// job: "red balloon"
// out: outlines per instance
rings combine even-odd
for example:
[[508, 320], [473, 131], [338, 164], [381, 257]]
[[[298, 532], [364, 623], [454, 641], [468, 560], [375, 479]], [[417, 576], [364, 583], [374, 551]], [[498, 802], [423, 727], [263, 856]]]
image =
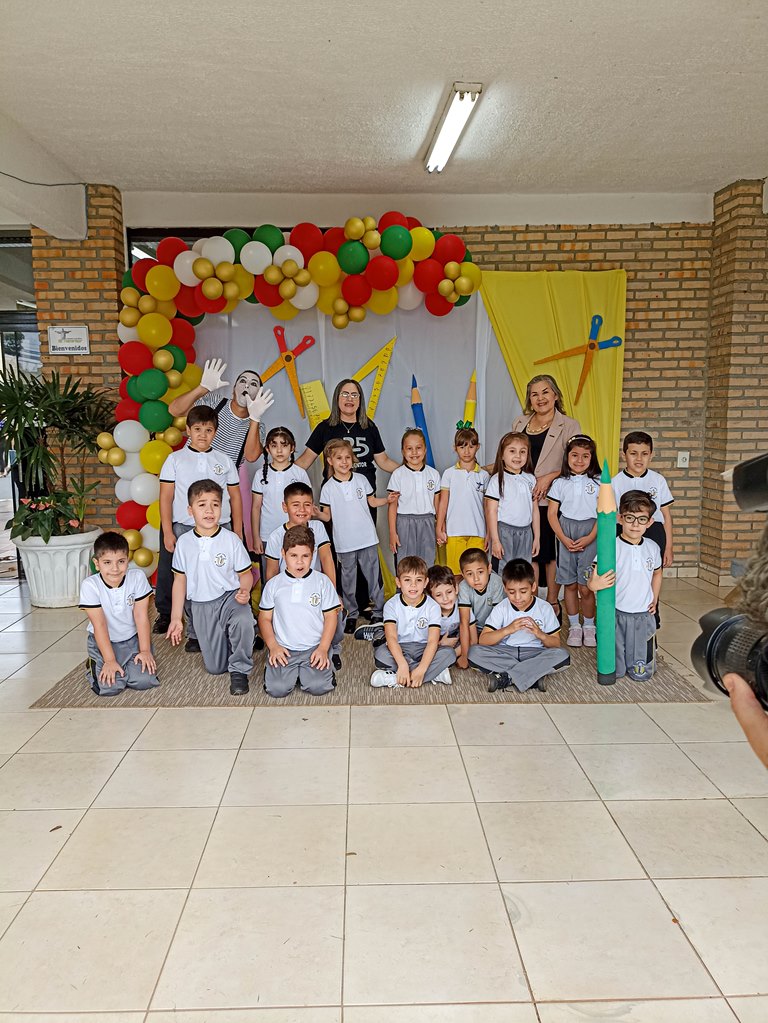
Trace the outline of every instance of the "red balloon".
[[179, 313], [184, 316], [195, 317], [199, 316], [203, 311], [198, 304], [196, 295], [196, 291], [194, 287], [182, 285], [178, 293], [173, 300]]
[[323, 237], [323, 249], [336, 255], [341, 245], [347, 241], [343, 227], [334, 227], [325, 231]]
[[157, 570], [155, 570], [150, 579], [150, 585], [154, 587], [156, 587], [157, 583], [157, 578], [158, 574]]
[[272, 285], [266, 282], [261, 274], [255, 277], [253, 293], [260, 303], [267, 307], [273, 308], [281, 304], [283, 300], [279, 293], [279, 285]]
[[140, 341], [130, 341], [120, 346], [118, 354], [118, 361], [124, 372], [130, 375], [137, 375], [142, 372], [153, 367], [153, 352]]
[[216, 299], [209, 299], [202, 293], [203, 281], [195, 288], [195, 294], [196, 300], [201, 312], [210, 313], [217, 313], [222, 311], [227, 304], [227, 301], [223, 294]]
[[377, 290], [385, 291], [396, 285], [399, 274], [398, 266], [391, 257], [380, 255], [370, 260], [365, 270], [365, 276], [370, 285]]
[[138, 420], [141, 405], [129, 398], [123, 398], [117, 405], [115, 411], [115, 419], [119, 422], [130, 420]]
[[319, 227], [311, 223], [303, 222], [294, 227], [290, 233], [289, 239], [290, 243], [299, 249], [305, 257], [305, 263], [317, 252], [323, 249], [324, 243], [323, 234]]
[[128, 382], [131, 377], [130, 376], [126, 376], [121, 379], [119, 387], [119, 393], [121, 398], [124, 399], [128, 398], [127, 387]]
[[408, 218], [400, 212], [394, 211], [389, 211], [380, 218], [378, 224], [378, 230], [381, 234], [387, 227], [394, 225], [402, 226], [408, 229]]
[[466, 252], [466, 247], [462, 239], [453, 234], [444, 234], [437, 241], [431, 258], [436, 259], [443, 267], [448, 261], [462, 262]]
[[188, 364], [196, 362], [196, 353], [194, 347], [190, 346], [189, 348], [183, 349], [184, 355], [186, 356]]
[[171, 321], [172, 329], [172, 337], [169, 343], [175, 345], [184, 349], [189, 347], [194, 343], [195, 337], [195, 329], [193, 325], [187, 321], [182, 319], [175, 318]]
[[137, 288], [146, 293], [146, 278], [148, 271], [155, 266], [159, 265], [158, 261], [149, 257], [145, 257], [137, 261], [131, 268], [131, 276]]
[[418, 289], [425, 293], [435, 292], [440, 282], [445, 276], [443, 265], [436, 259], [432, 258], [428, 258], [416, 263], [413, 278], [413, 282]]
[[372, 284], [363, 276], [358, 274], [346, 277], [343, 281], [341, 287], [342, 296], [350, 305], [361, 306], [365, 304], [371, 296], [372, 292]]
[[138, 504], [133, 501], [127, 501], [120, 505], [116, 512], [116, 519], [121, 528], [125, 530], [132, 529], [140, 530], [143, 526], [147, 524], [146, 507]]
[[425, 306], [430, 313], [435, 316], [442, 316], [446, 315], [452, 311], [453, 305], [441, 295], [437, 293], [427, 294], [425, 301]]
[[414, 229], [412, 228], [423, 226], [421, 221], [414, 217], [409, 216], [407, 219], [407, 225], [409, 230]]
[[156, 253], [157, 260], [163, 264], [172, 267], [177, 256], [182, 252], [188, 250], [187, 244], [180, 238], [174, 236], [170, 236], [163, 239], [158, 243]]

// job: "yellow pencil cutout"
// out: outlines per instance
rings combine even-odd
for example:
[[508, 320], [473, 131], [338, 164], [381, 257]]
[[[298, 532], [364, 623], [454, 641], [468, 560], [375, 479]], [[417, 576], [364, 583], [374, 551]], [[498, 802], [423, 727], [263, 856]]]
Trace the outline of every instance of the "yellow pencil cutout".
[[476, 371], [473, 370], [470, 380], [466, 396], [462, 420], [465, 426], [472, 426], [475, 420], [477, 400], [476, 385]]

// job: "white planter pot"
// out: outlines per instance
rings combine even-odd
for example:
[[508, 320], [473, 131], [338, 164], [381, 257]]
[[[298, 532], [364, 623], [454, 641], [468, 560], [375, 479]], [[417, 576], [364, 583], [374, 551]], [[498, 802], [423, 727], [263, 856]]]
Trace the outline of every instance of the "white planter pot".
[[12, 540], [20, 553], [24, 570], [29, 586], [31, 603], [36, 606], [49, 608], [74, 606], [78, 605], [80, 584], [89, 573], [89, 562], [94, 541], [101, 533], [100, 528], [86, 532], [53, 538], [47, 543], [37, 536], [26, 540], [16, 539]]

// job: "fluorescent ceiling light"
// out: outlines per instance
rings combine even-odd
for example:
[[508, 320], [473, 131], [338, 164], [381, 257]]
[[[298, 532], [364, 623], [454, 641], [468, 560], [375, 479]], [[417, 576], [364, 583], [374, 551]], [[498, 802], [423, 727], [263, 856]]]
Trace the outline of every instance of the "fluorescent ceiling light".
[[426, 168], [429, 173], [443, 170], [460, 138], [484, 88], [481, 83], [457, 83], [453, 84], [450, 96], [434, 136], [426, 161]]

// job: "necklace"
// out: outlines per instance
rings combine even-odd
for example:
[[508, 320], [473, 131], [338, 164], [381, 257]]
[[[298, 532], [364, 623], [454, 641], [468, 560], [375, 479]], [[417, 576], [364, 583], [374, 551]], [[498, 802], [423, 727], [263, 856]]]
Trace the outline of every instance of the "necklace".
[[529, 434], [538, 434], [543, 432], [548, 431], [551, 426], [554, 419], [554, 414], [550, 419], [547, 424], [538, 428], [532, 427], [531, 423], [532, 424], [534, 416], [532, 416], [527, 425], [526, 430]]
[[344, 427], [348, 437], [353, 428], [357, 426], [357, 420], [350, 424], [347, 423], [342, 420], [339, 420]]

